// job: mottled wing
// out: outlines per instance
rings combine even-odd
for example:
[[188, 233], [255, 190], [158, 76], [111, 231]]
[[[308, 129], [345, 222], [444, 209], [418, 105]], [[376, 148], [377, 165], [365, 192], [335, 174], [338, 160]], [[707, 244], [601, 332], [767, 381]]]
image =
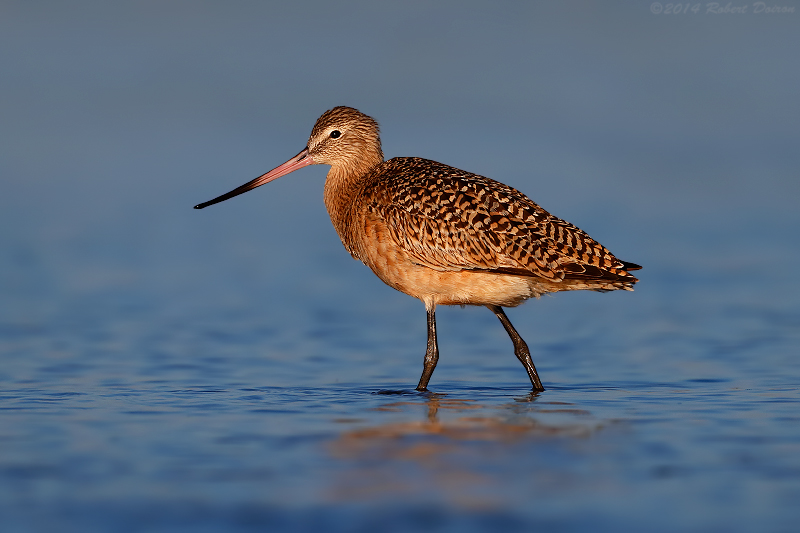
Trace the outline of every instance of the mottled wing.
[[380, 182], [375, 182], [365, 190], [370, 211], [385, 221], [394, 241], [422, 265], [439, 270], [458, 270], [473, 269], [540, 277], [553, 280], [576, 279], [616, 281], [623, 277], [626, 282], [636, 280], [624, 271], [625, 265], [580, 229], [550, 214], [517, 190], [490, 179], [427, 160], [416, 158], [395, 158], [382, 164]]

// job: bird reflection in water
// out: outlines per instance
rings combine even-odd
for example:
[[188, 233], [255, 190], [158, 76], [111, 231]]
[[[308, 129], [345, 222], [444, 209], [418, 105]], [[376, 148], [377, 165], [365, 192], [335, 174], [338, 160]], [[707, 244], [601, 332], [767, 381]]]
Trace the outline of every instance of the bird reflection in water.
[[[535, 392], [504, 405], [483, 405], [475, 400], [451, 398], [444, 394], [427, 393], [424, 403], [412, 400], [388, 403], [375, 410], [391, 413], [409, 413], [424, 406], [426, 411], [421, 420], [393, 422], [346, 431], [329, 445], [329, 453], [346, 467], [333, 483], [330, 496], [334, 501], [352, 501], [402, 497], [406, 500], [433, 494], [439, 499], [443, 497], [450, 503], [470, 508], [489, 509], [503, 505], [504, 481], [510, 473], [519, 474], [520, 469], [530, 468], [532, 478], [547, 483], [549, 477], [557, 474], [552, 468], [537, 468], [531, 462], [520, 464], [514, 458], [535, 456], [537, 447], [563, 439], [586, 439], [605, 425], [585, 411], [566, 403], [541, 401]], [[547, 424], [538, 419], [549, 419]]]

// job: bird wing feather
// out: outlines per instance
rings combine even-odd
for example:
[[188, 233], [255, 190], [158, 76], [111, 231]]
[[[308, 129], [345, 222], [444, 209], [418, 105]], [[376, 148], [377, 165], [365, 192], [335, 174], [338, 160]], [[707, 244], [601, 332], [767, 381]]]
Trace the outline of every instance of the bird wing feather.
[[364, 188], [364, 199], [370, 212], [384, 221], [394, 242], [405, 250], [417, 263], [440, 271], [477, 270], [540, 277], [557, 281], [565, 279], [611, 279], [626, 276], [623, 263], [579, 228], [550, 214], [517, 190], [496, 181], [435, 162], [417, 158], [394, 158], [381, 165], [378, 180]]

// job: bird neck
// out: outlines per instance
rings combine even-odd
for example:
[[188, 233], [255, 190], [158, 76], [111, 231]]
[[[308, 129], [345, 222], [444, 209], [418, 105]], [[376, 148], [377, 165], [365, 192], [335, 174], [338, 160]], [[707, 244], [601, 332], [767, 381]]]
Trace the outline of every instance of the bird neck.
[[353, 216], [355, 212], [355, 205], [359, 192], [363, 190], [365, 181], [371, 170], [383, 162], [382, 153], [376, 157], [360, 159], [356, 165], [333, 165], [326, 178], [324, 189], [324, 201], [331, 220], [344, 245], [350, 252], [354, 253], [351, 228]]

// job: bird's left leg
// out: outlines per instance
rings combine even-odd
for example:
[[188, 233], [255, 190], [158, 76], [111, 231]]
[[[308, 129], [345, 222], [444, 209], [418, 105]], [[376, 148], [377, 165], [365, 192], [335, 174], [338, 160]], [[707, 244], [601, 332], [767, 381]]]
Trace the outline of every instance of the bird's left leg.
[[435, 368], [439, 357], [438, 345], [436, 332], [435, 309], [435, 304], [428, 306], [426, 303], [427, 319], [427, 334], [428, 332], [426, 355], [425, 355], [423, 372], [416, 390], [421, 391], [426, 391], [428, 383]]

